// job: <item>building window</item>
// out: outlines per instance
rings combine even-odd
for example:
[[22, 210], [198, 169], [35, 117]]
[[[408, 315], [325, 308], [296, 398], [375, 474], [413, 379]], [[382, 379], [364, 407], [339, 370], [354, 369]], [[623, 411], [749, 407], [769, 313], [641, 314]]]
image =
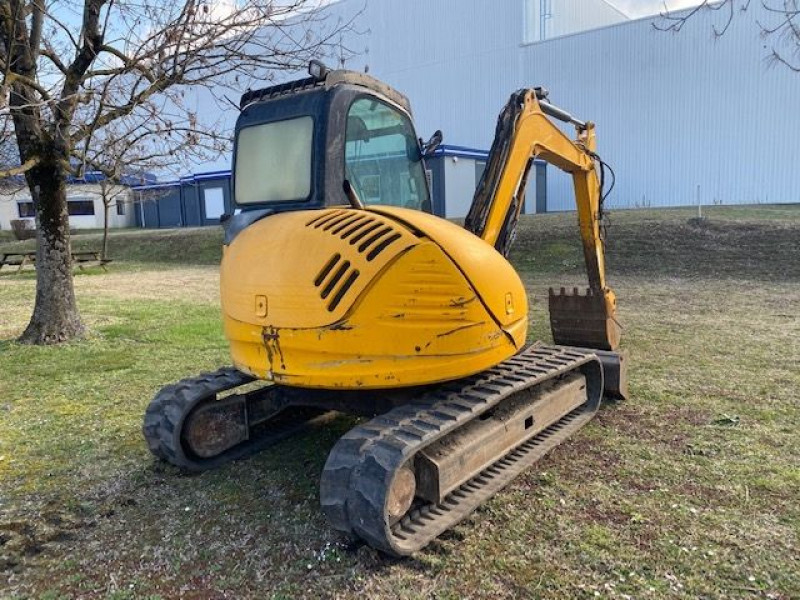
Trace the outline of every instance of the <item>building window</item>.
[[224, 202], [224, 195], [222, 187], [215, 187], [211, 188], [205, 188], [203, 191], [205, 214], [205, 218], [211, 220], [218, 220], [223, 214], [225, 209]]
[[525, 0], [523, 5], [524, 9], [523, 28], [524, 26], [523, 39], [523, 43], [532, 43], [549, 39], [552, 35], [552, 24], [553, 14], [551, 0]]
[[67, 204], [69, 216], [91, 216], [95, 215], [94, 201], [86, 199], [80, 199], [78, 200], [68, 200]]
[[30, 218], [35, 217], [35, 210], [34, 205], [32, 201], [25, 201], [23, 202], [18, 202], [18, 212], [20, 218]]
[[120, 216], [124, 216], [125, 214], [125, 203], [121, 200], [117, 200], [116, 203], [116, 214]]

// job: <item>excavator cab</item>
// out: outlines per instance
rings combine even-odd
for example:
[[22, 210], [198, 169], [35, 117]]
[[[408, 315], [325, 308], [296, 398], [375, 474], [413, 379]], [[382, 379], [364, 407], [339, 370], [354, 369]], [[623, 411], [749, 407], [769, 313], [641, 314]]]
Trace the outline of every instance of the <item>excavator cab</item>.
[[319, 62], [313, 60], [307, 78], [248, 92], [242, 96], [235, 131], [233, 202], [239, 212], [227, 228], [234, 234], [263, 216], [290, 211], [317, 209], [359, 202], [366, 206], [396, 206], [431, 213], [432, 206], [423, 160], [424, 149], [415, 133], [408, 99], [396, 90], [366, 74], [349, 71], [329, 71]]

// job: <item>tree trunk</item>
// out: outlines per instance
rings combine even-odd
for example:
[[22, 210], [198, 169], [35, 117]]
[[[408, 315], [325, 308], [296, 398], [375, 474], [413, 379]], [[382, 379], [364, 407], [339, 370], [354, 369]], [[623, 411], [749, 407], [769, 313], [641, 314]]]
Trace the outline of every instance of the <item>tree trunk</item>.
[[106, 193], [104, 190], [103, 194], [104, 212], [104, 227], [102, 243], [101, 254], [101, 259], [106, 261], [107, 255], [107, 249], [109, 226], [109, 218], [110, 200], [106, 200]]
[[22, 343], [45, 345], [60, 343], [82, 336], [85, 330], [78, 311], [73, 284], [69, 222], [66, 195], [66, 173], [59, 160], [55, 159], [40, 165], [27, 173], [26, 178], [36, 210], [37, 232], [36, 270], [37, 281], [34, 311], [29, 324], [18, 340]]

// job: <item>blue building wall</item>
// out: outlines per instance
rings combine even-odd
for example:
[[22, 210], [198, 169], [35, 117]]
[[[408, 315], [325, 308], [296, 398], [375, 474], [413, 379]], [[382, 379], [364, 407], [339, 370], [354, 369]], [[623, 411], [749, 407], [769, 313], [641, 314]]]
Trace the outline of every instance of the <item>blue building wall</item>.
[[222, 212], [232, 214], [233, 208], [229, 171], [215, 171], [215, 172], [195, 174], [176, 181], [133, 187], [137, 209], [136, 225], [140, 227], [151, 228], [166, 228], [216, 225], [220, 223], [219, 214], [208, 214], [209, 203], [207, 195], [213, 192], [216, 197], [221, 191], [222, 201]]
[[[234, 211], [230, 171], [215, 171], [217, 172], [196, 174], [177, 181], [145, 185], [133, 188], [137, 205], [136, 226], [148, 228], [166, 228], [217, 225], [221, 220], [207, 214], [205, 196], [209, 190], [222, 188], [225, 212], [230, 214]], [[485, 164], [488, 152], [462, 147], [443, 145], [426, 162], [434, 214], [445, 217], [456, 218], [464, 217], [480, 172], [480, 167]], [[462, 188], [468, 192], [458, 202], [448, 201], [448, 188]], [[449, 168], [449, 161], [462, 161], [463, 171], [467, 173], [467, 180], [463, 182], [461, 174], [455, 173]], [[525, 208], [529, 212], [533, 212], [533, 204]], [[544, 166], [537, 161], [537, 169]], [[540, 197], [539, 202], [544, 203], [544, 199]]]

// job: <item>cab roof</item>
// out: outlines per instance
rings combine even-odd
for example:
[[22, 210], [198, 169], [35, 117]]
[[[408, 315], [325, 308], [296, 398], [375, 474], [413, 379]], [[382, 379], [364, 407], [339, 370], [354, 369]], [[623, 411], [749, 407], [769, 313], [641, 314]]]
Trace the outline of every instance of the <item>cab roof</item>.
[[407, 97], [390, 86], [365, 73], [348, 70], [328, 70], [322, 77], [307, 77], [255, 90], [248, 90], [240, 98], [240, 109], [244, 109], [248, 105], [254, 103], [321, 89], [327, 90], [339, 85], [353, 85], [366, 88], [375, 93], [383, 96], [404, 109], [407, 113], [411, 114], [410, 103]]

